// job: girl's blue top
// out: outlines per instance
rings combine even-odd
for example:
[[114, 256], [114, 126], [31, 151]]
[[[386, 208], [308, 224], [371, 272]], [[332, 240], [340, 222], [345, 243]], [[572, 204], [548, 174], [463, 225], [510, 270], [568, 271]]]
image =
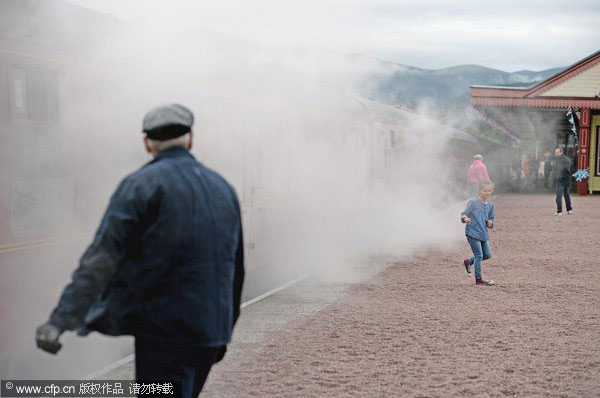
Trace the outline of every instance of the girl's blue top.
[[478, 198], [472, 198], [467, 203], [466, 209], [461, 215], [461, 222], [465, 222], [463, 217], [467, 216], [471, 219], [471, 223], [466, 225], [465, 230], [465, 235], [481, 241], [485, 241], [489, 240], [487, 221], [492, 219], [492, 225], [493, 227], [494, 213], [494, 205], [489, 201], [486, 205]]

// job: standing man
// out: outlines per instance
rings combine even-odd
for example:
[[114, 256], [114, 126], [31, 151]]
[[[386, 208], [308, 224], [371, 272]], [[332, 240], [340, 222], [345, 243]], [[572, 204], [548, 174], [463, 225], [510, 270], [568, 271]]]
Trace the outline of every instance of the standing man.
[[557, 211], [554, 216], [562, 216], [562, 196], [564, 195], [566, 207], [568, 214], [572, 214], [572, 209], [570, 196], [571, 176], [571, 159], [565, 155], [562, 148], [559, 147], [555, 149], [555, 160], [552, 172], [556, 181], [556, 197]]
[[83, 255], [77, 268], [48, 321], [36, 330], [37, 347], [55, 354], [60, 348], [59, 337], [65, 330], [77, 330], [83, 336], [94, 330], [112, 336], [128, 334], [135, 336], [136, 376], [137, 381], [172, 381], [180, 383], [180, 397], [196, 397], [200, 392], [212, 365], [222, 359], [240, 311], [241, 290], [244, 276], [242, 230], [240, 209], [234, 189], [220, 176], [197, 161], [191, 156], [193, 113], [182, 105], [170, 104], [151, 109], [143, 119], [144, 146], [154, 159], [122, 181], [113, 195], [92, 243]]
[[490, 180], [487, 170], [486, 166], [483, 162], [483, 156], [479, 154], [474, 155], [474, 159], [468, 170], [468, 176], [467, 181], [469, 188], [469, 195], [473, 197], [477, 197], [478, 188], [481, 181], [485, 181]]

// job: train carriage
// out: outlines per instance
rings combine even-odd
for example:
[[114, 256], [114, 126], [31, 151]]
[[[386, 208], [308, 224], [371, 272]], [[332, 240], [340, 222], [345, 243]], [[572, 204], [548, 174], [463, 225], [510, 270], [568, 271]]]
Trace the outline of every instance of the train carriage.
[[[250, 267], [269, 262], [270, 237], [277, 236], [295, 219], [289, 213], [318, 193], [340, 182], [366, 189], [384, 189], [406, 179], [406, 175], [424, 182], [438, 180], [446, 195], [458, 195], [463, 190], [466, 171], [473, 154], [494, 145], [412, 113], [368, 99], [345, 94], [279, 69], [263, 71], [261, 66], [248, 65], [241, 76], [234, 76], [235, 69], [190, 75], [193, 86], [187, 85], [186, 99], [199, 116], [198, 136], [200, 157], [227, 177], [239, 191], [246, 227]], [[93, 42], [117, 27], [112, 18], [82, 12], [76, 31], [80, 39], [73, 42], [72, 31], [43, 34], [52, 31], [52, 18], [41, 18], [44, 13], [56, 14], [65, 10], [9, 1], [2, 6], [23, 7], [20, 11], [35, 26], [35, 30], [17, 29], [7, 21], [0, 32], [0, 135], [5, 143], [0, 150], [0, 245], [21, 244], [42, 239], [55, 239], [81, 233], [91, 233], [117, 180], [145, 160], [142, 150], [133, 155], [118, 144], [119, 137], [135, 134], [124, 128], [138, 128], [133, 120], [144, 111], [128, 93], [141, 86], [142, 82], [123, 84], [113, 75], [94, 69], [93, 61], [85, 61]], [[441, 158], [440, 167], [432, 171], [422, 166], [430, 158]], [[215, 87], [214, 81], [224, 80], [219, 91], [204, 92], [204, 87]], [[115, 92], [124, 94], [119, 98], [112, 98], [111, 84], [124, 85]], [[104, 120], [109, 113], [124, 123]]]

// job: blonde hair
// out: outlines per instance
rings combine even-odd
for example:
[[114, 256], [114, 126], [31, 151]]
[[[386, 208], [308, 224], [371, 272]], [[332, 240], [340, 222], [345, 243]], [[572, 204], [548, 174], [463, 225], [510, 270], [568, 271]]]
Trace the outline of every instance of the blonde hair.
[[483, 160], [483, 156], [479, 154], [475, 154], [477, 155], [474, 155], [474, 159], [479, 160]]
[[494, 186], [494, 185], [492, 181], [490, 180], [483, 180], [478, 183], [478, 191], [482, 190], [484, 186], [488, 186], [488, 185], [492, 187], [493, 190]]

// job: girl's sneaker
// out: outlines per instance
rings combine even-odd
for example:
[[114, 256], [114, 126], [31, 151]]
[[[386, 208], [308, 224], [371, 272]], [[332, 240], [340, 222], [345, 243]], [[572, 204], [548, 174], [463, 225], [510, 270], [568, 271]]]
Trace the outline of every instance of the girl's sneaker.
[[476, 285], [482, 285], [491, 286], [495, 285], [495, 282], [492, 280], [487, 281], [489, 280], [478, 279], [480, 280], [476, 280]]

